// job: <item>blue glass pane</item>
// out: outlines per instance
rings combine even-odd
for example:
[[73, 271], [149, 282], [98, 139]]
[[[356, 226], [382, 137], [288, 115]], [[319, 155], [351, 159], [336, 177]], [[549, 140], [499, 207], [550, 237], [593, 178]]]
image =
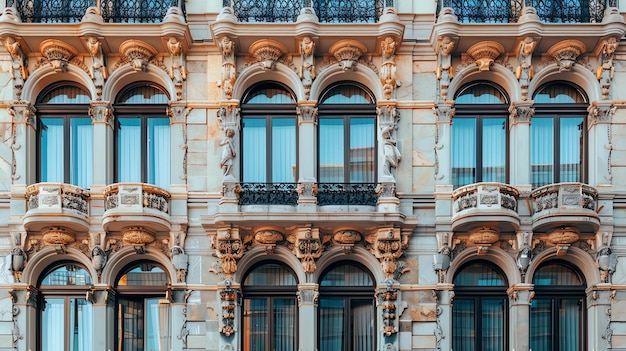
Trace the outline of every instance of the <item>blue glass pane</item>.
[[167, 104], [169, 99], [167, 95], [162, 91], [152, 86], [137, 86], [127, 91], [121, 96], [118, 99], [117, 103], [124, 104]]
[[556, 332], [553, 328], [553, 317], [552, 313], [553, 309], [553, 299], [548, 299], [534, 298], [531, 304], [530, 313], [530, 348], [534, 350], [553, 350], [553, 340], [552, 336]]
[[54, 89], [49, 92], [41, 99], [41, 103], [50, 104], [89, 104], [90, 100], [91, 100], [89, 94], [84, 90], [80, 88], [73, 86], [63, 86], [58, 88]]
[[320, 343], [320, 351], [330, 351], [341, 350], [343, 346], [344, 332], [344, 321], [345, 299], [335, 299], [319, 298], [319, 309], [320, 323], [319, 327]]
[[554, 119], [550, 117], [543, 118], [537, 117], [532, 119], [531, 132], [531, 182], [533, 187], [537, 187], [552, 183], [554, 178]]
[[340, 183], [344, 182], [344, 167], [345, 163], [344, 158], [344, 118], [321, 118], [319, 121], [319, 173], [320, 182], [335, 183]]
[[373, 282], [370, 275], [357, 266], [344, 264], [344, 265], [337, 266], [328, 271], [322, 278], [319, 286], [373, 286]]
[[484, 118], [482, 130], [482, 179], [479, 181], [488, 182], [495, 182], [506, 183], [506, 159], [507, 155], [506, 138], [506, 118]]
[[375, 122], [374, 118], [350, 118], [350, 150], [349, 155], [350, 183], [361, 183], [374, 182], [375, 172], [374, 164], [375, 162], [375, 153], [374, 142], [375, 132], [374, 128]]
[[553, 84], [543, 87], [534, 95], [533, 100], [535, 104], [542, 103], [586, 103], [586, 98], [574, 87], [570, 85], [564, 84], [558, 83], [560, 84]]
[[362, 89], [356, 86], [350, 85], [341, 85], [334, 87], [324, 94], [321, 100], [320, 104], [372, 104], [373, 100], [371, 96], [366, 92]]
[[243, 178], [244, 182], [266, 182], [267, 158], [267, 141], [266, 118], [244, 118], [243, 121], [242, 145], [243, 149]]
[[148, 124], [147, 147], [147, 182], [158, 186], [162, 188], [168, 189], [170, 184], [170, 172], [171, 168], [170, 155], [170, 122], [168, 118], [148, 118]]
[[45, 307], [41, 313], [41, 343], [42, 351], [53, 351], [64, 350], [64, 339], [66, 334], [65, 327], [65, 315], [64, 298], [48, 298], [44, 299]]
[[471, 184], [476, 182], [476, 149], [477, 145], [476, 136], [476, 118], [457, 118], [453, 120], [452, 129], [451, 141], [452, 155], [452, 183], [455, 188], [466, 185]]
[[569, 285], [578, 286], [583, 284], [579, 275], [567, 266], [556, 264], [549, 264], [540, 268], [533, 276], [533, 284], [541, 286]]
[[472, 85], [462, 90], [455, 98], [455, 104], [503, 104], [507, 103], [507, 98], [502, 93], [502, 92], [492, 85], [482, 84], [475, 85]]
[[117, 182], [141, 182], [141, 164], [142, 160], [141, 133], [141, 118], [118, 118], [117, 145]]
[[48, 286], [85, 285], [92, 285], [93, 283], [90, 274], [86, 270], [79, 266], [68, 264], [59, 267], [48, 273], [41, 282], [41, 286]]
[[286, 90], [279, 86], [271, 86], [271, 87], [259, 89], [254, 91], [248, 95], [244, 103], [249, 104], [291, 104], [295, 103], [293, 96]]
[[462, 351], [475, 351], [476, 337], [477, 332], [475, 318], [475, 299], [456, 298], [454, 302], [453, 309], [453, 321], [452, 326], [453, 328], [452, 349]]
[[64, 183], [64, 166], [65, 162], [64, 157], [64, 120], [61, 118], [40, 118], [41, 125], [40, 136], [40, 180], [43, 182], [53, 182]]
[[143, 264], [133, 268], [120, 277], [117, 283], [118, 286], [165, 286], [168, 282], [167, 274], [160, 267], [149, 264]]
[[465, 267], [454, 276], [454, 284], [458, 286], [470, 286], [474, 287], [479, 286], [506, 286], [507, 284], [503, 276], [493, 268], [488, 265], [480, 263], [474, 263]]
[[273, 263], [267, 263], [259, 266], [249, 273], [245, 280], [244, 285], [249, 286], [293, 286], [297, 285], [297, 280], [293, 273], [281, 265]]
[[273, 118], [272, 123], [272, 182], [276, 183], [287, 182], [295, 183], [297, 181], [296, 168], [296, 120], [293, 118]]
[[92, 123], [91, 118], [70, 118], [70, 174], [70, 183], [83, 188], [89, 188], [92, 182], [93, 170], [93, 140]]
[[69, 325], [72, 332], [70, 334], [70, 346], [69, 351], [78, 351], [89, 350], [93, 348], [93, 323], [92, 304], [87, 302], [85, 298], [71, 298], [70, 301]]
[[244, 309], [245, 311], [243, 319], [244, 331], [243, 350], [255, 350], [264, 351], [268, 350], [267, 346], [268, 330], [269, 324], [267, 319], [270, 312], [267, 298], [256, 298], [252, 299], [244, 299]]
[[581, 179], [581, 159], [582, 149], [583, 127], [584, 117], [573, 117], [563, 118], [559, 119], [560, 125], [559, 135], [560, 139], [560, 148], [559, 182], [579, 182]]

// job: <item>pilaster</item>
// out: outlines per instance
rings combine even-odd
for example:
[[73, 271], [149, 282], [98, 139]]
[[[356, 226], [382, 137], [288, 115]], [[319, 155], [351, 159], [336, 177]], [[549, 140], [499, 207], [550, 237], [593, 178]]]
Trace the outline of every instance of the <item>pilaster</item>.
[[509, 162], [510, 172], [510, 179], [509, 183], [515, 185], [529, 185], [531, 181], [530, 178], [530, 122], [534, 113], [533, 101], [514, 101], [509, 109], [510, 114], [509, 119], [509, 133], [510, 137], [509, 148], [509, 156], [511, 161]]
[[114, 143], [113, 130], [114, 122], [113, 109], [109, 101], [91, 101], [90, 104], [89, 114], [92, 119], [93, 146], [93, 184], [103, 185], [112, 184], [114, 177], [113, 171], [114, 157], [112, 150], [114, 150], [113, 143]]
[[319, 292], [317, 284], [299, 284], [297, 293], [299, 312], [299, 318], [300, 322], [298, 327], [299, 331], [298, 335], [299, 341], [299, 351], [313, 351], [317, 350], [317, 340], [315, 330], [317, 330], [317, 313]]

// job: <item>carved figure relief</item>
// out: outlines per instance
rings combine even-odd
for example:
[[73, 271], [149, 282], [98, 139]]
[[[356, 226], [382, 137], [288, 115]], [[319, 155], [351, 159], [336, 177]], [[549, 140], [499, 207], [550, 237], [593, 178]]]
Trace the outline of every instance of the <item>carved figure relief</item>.
[[222, 51], [222, 78], [221, 85], [223, 96], [227, 99], [232, 99], [233, 89], [236, 79], [235, 52], [235, 44], [228, 36], [224, 36], [219, 43], [220, 48]]
[[102, 97], [102, 89], [105, 81], [108, 77], [107, 69], [105, 63], [105, 57], [103, 53], [102, 46], [101, 42], [94, 36], [89, 36], [87, 43], [88, 47], [92, 60], [92, 64], [90, 68], [90, 76], [93, 81], [97, 91], [97, 100], [100, 101]]
[[13, 37], [9, 36], [4, 40], [4, 44], [11, 57], [12, 63], [11, 71], [10, 71], [14, 84], [16, 100], [21, 100], [22, 89], [25, 81], [29, 77], [27, 56], [19, 43]]
[[379, 73], [384, 95], [387, 100], [391, 99], [394, 89], [401, 84], [396, 78], [396, 65], [394, 60], [397, 43], [392, 37], [386, 37], [382, 43], [381, 41], [382, 61], [381, 69]]
[[526, 37], [521, 44], [518, 54], [518, 65], [516, 69], [516, 77], [520, 84], [522, 92], [522, 100], [527, 101], [528, 89], [529, 83], [533, 77], [532, 56], [537, 43], [532, 37]]
[[449, 36], [445, 36], [439, 40], [437, 54], [438, 55], [437, 62], [436, 77], [439, 82], [438, 88], [440, 93], [440, 97], [443, 101], [447, 100], [448, 90], [449, 85], [454, 76], [454, 69], [451, 65], [451, 54], [455, 46], [455, 42]]
[[586, 51], [586, 45], [580, 41], [576, 40], [566, 40], [553, 45], [547, 52], [548, 55], [555, 58], [559, 66], [559, 71], [569, 71], [573, 66]]
[[611, 37], [604, 41], [602, 50], [599, 56], [599, 66], [596, 74], [599, 81], [601, 85], [602, 93], [602, 99], [605, 100], [609, 99], [610, 93], [611, 83], [614, 75], [613, 56], [619, 44], [618, 40], [614, 37]]
[[383, 142], [383, 157], [384, 161], [383, 168], [383, 175], [394, 178], [391, 172], [391, 168], [397, 168], [397, 164], [401, 159], [401, 154], [397, 146], [397, 142], [393, 135], [395, 132], [394, 126], [385, 126], [382, 132]]
[[224, 178], [233, 178], [233, 165], [236, 155], [233, 138], [236, 132], [231, 128], [226, 128], [224, 134], [225, 132], [225, 137], [219, 145], [222, 147], [221, 153], [220, 166], [223, 172]]
[[187, 76], [185, 57], [183, 52], [181, 43], [178, 39], [174, 37], [170, 37], [167, 43], [167, 47], [171, 58], [169, 74], [171, 79], [173, 80], [176, 91], [176, 100], [178, 101], [182, 100], [183, 96], [183, 81], [185, 81]]
[[303, 84], [305, 91], [305, 99], [309, 100], [310, 94], [310, 90], [312, 83], [316, 76], [315, 69], [314, 54], [315, 48], [315, 44], [309, 36], [303, 38], [302, 42], [300, 44], [300, 51], [302, 59], [302, 63], [300, 67], [299, 73], [299, 77]]

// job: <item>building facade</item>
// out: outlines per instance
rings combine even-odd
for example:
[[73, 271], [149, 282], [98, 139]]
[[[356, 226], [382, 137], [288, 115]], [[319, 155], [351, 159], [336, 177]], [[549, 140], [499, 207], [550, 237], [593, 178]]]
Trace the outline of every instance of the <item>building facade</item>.
[[370, 351], [440, 350], [593, 351], [626, 349], [626, 50], [620, 45], [626, 31], [625, 7], [614, 0], [435, 0], [262, 0], [188, 1], [6, 0], [0, 7], [0, 255], [0, 350], [233, 350]]

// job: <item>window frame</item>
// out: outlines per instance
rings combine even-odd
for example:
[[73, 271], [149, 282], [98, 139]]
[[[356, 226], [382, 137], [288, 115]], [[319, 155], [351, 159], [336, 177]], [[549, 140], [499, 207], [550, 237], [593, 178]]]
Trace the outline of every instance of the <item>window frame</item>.
[[[564, 300], [572, 300], [576, 298], [580, 300], [580, 311], [579, 340], [580, 350], [586, 350], [588, 320], [587, 313], [587, 300], [586, 292], [587, 284], [584, 276], [578, 268], [566, 261], [558, 259], [554, 259], [541, 263], [537, 268], [534, 273], [535, 274], [545, 266], [554, 264], [566, 267], [579, 277], [582, 285], [540, 285], [534, 284], [535, 277], [533, 274], [533, 289], [534, 295], [533, 302], [541, 299], [552, 301], [551, 312], [552, 327], [550, 333], [554, 349], [559, 350], [560, 341], [559, 324], [559, 310], [560, 302]], [[532, 301], [529, 307], [529, 333], [532, 333]]]
[[[322, 181], [321, 176], [321, 134], [320, 130], [321, 126], [321, 120], [326, 118], [333, 119], [343, 118], [343, 133], [344, 143], [342, 152], [344, 161], [343, 166], [343, 181], [338, 183], [353, 184], [365, 184], [378, 182], [378, 140], [377, 135], [378, 119], [378, 115], [376, 111], [376, 99], [372, 92], [366, 87], [360, 83], [351, 81], [340, 81], [326, 88], [320, 96], [318, 106], [318, 121], [316, 137], [317, 147], [316, 153], [317, 161], [316, 170], [319, 183], [333, 184], [338, 182], [332, 182]], [[371, 182], [351, 182], [350, 177], [351, 173], [350, 162], [351, 120], [353, 118], [373, 119], [373, 153], [373, 173]], [[367, 95], [372, 102], [368, 104], [332, 103], [323, 103], [326, 97], [333, 89], [342, 86], [346, 86], [360, 89]]]
[[[352, 320], [352, 313], [353, 301], [362, 300], [370, 300], [372, 311], [375, 317], [373, 326], [371, 326], [372, 338], [370, 346], [372, 350], [376, 350], [378, 340], [377, 311], [376, 301], [374, 297], [376, 281], [374, 276], [365, 266], [358, 262], [354, 261], [341, 261], [335, 263], [328, 267], [320, 274], [318, 283], [319, 289], [317, 315], [317, 340], [318, 350], [321, 346], [321, 332], [320, 332], [322, 316], [322, 312], [321, 301], [324, 299], [344, 301], [343, 314], [343, 328], [346, 332], [342, 341], [342, 350], [353, 350], [351, 329], [350, 324]], [[328, 273], [334, 269], [341, 266], [352, 266], [358, 268], [364, 273], [368, 275], [372, 283], [372, 286], [326, 286], [321, 284]]]
[[[286, 182], [273, 182], [272, 168], [273, 162], [272, 156], [273, 146], [272, 140], [273, 128], [273, 119], [291, 119], [294, 121], [295, 139], [295, 178], [293, 183], [296, 183], [299, 178], [299, 127], [298, 118], [296, 112], [297, 106], [296, 97], [292, 90], [278, 82], [272, 81], [265, 81], [256, 84], [249, 88], [244, 95], [241, 106], [241, 126], [240, 130], [241, 144], [241, 155], [240, 160], [241, 178], [243, 182], [250, 183], [264, 183], [269, 184], [288, 183]], [[245, 163], [246, 156], [244, 151], [245, 135], [245, 119], [254, 119], [265, 120], [265, 125], [266, 147], [265, 151], [266, 163], [265, 181], [261, 182], [250, 182], [246, 180]], [[248, 103], [247, 101], [251, 95], [265, 89], [280, 89], [289, 94], [293, 102], [288, 104], [260, 103]]]
[[[254, 351], [245, 349], [245, 340], [249, 332], [245, 327], [245, 316], [248, 311], [246, 311], [246, 300], [253, 298], [253, 299], [266, 298], [268, 311], [273, 311], [273, 302], [277, 299], [289, 299], [294, 301], [294, 314], [293, 318], [294, 322], [293, 331], [294, 335], [293, 346], [293, 350], [298, 350], [299, 344], [299, 311], [297, 299], [298, 284], [299, 284], [297, 275], [288, 265], [280, 261], [274, 260], [265, 260], [256, 264], [243, 276], [241, 288], [242, 296], [241, 306], [242, 312], [242, 330], [240, 339], [242, 350], [249, 351]], [[263, 266], [273, 264], [277, 265], [284, 269], [292, 275], [295, 281], [295, 285], [249, 285], [245, 284], [248, 277], [254, 270]], [[268, 313], [266, 348], [268, 350], [274, 350], [274, 341], [272, 338], [275, 329], [271, 313]]]
[[[44, 127], [42, 119], [58, 119], [63, 121], [63, 179], [62, 183], [76, 185], [71, 182], [72, 171], [71, 152], [71, 123], [72, 119], [87, 119], [92, 120], [89, 115], [90, 103], [83, 104], [61, 103], [55, 104], [45, 103], [41, 101], [52, 91], [66, 87], [72, 87], [80, 90], [91, 99], [88, 90], [80, 85], [70, 81], [62, 81], [51, 85], [42, 90], [37, 97], [35, 107], [37, 111], [36, 132], [36, 154], [35, 159], [36, 165], [35, 170], [37, 182], [42, 182], [42, 137], [42, 132]], [[93, 142], [93, 122], [91, 141]], [[92, 168], [93, 166], [93, 153], [91, 156]], [[44, 182], [50, 182], [49, 179]], [[91, 181], [93, 183], [93, 176]]]
[[[128, 118], [140, 119], [140, 127], [141, 163], [140, 167], [141, 183], [154, 184], [149, 182], [148, 175], [148, 140], [149, 126], [148, 121], [151, 119], [166, 119], [170, 120], [170, 145], [171, 143], [171, 121], [167, 114], [168, 104], [121, 103], [117, 100], [122, 97], [129, 91], [144, 86], [148, 86], [160, 91], [170, 100], [167, 91], [160, 86], [149, 82], [137, 82], [126, 87], [118, 93], [113, 109], [115, 112], [113, 140], [113, 173], [114, 183], [120, 183], [119, 148], [119, 135], [120, 123], [119, 119]], [[165, 171], [169, 172], [169, 168]]]
[[[499, 274], [504, 284], [497, 286], [472, 286], [454, 285], [454, 298], [455, 302], [462, 300], [470, 300], [474, 301], [474, 316], [475, 342], [473, 346], [475, 350], [482, 350], [482, 321], [480, 317], [483, 307], [482, 302], [486, 300], [502, 300], [502, 323], [503, 321], [502, 329], [503, 333], [502, 338], [503, 344], [502, 346], [504, 350], [508, 349], [509, 341], [509, 314], [507, 290], [509, 286], [508, 280], [502, 269], [493, 263], [485, 260], [473, 260], [466, 263], [456, 271], [452, 282], [465, 269], [473, 265], [482, 265], [488, 267]], [[454, 333], [454, 326], [455, 322], [454, 313], [454, 305], [451, 312], [451, 328], [452, 336], [451, 344], [453, 347], [456, 339]]]

